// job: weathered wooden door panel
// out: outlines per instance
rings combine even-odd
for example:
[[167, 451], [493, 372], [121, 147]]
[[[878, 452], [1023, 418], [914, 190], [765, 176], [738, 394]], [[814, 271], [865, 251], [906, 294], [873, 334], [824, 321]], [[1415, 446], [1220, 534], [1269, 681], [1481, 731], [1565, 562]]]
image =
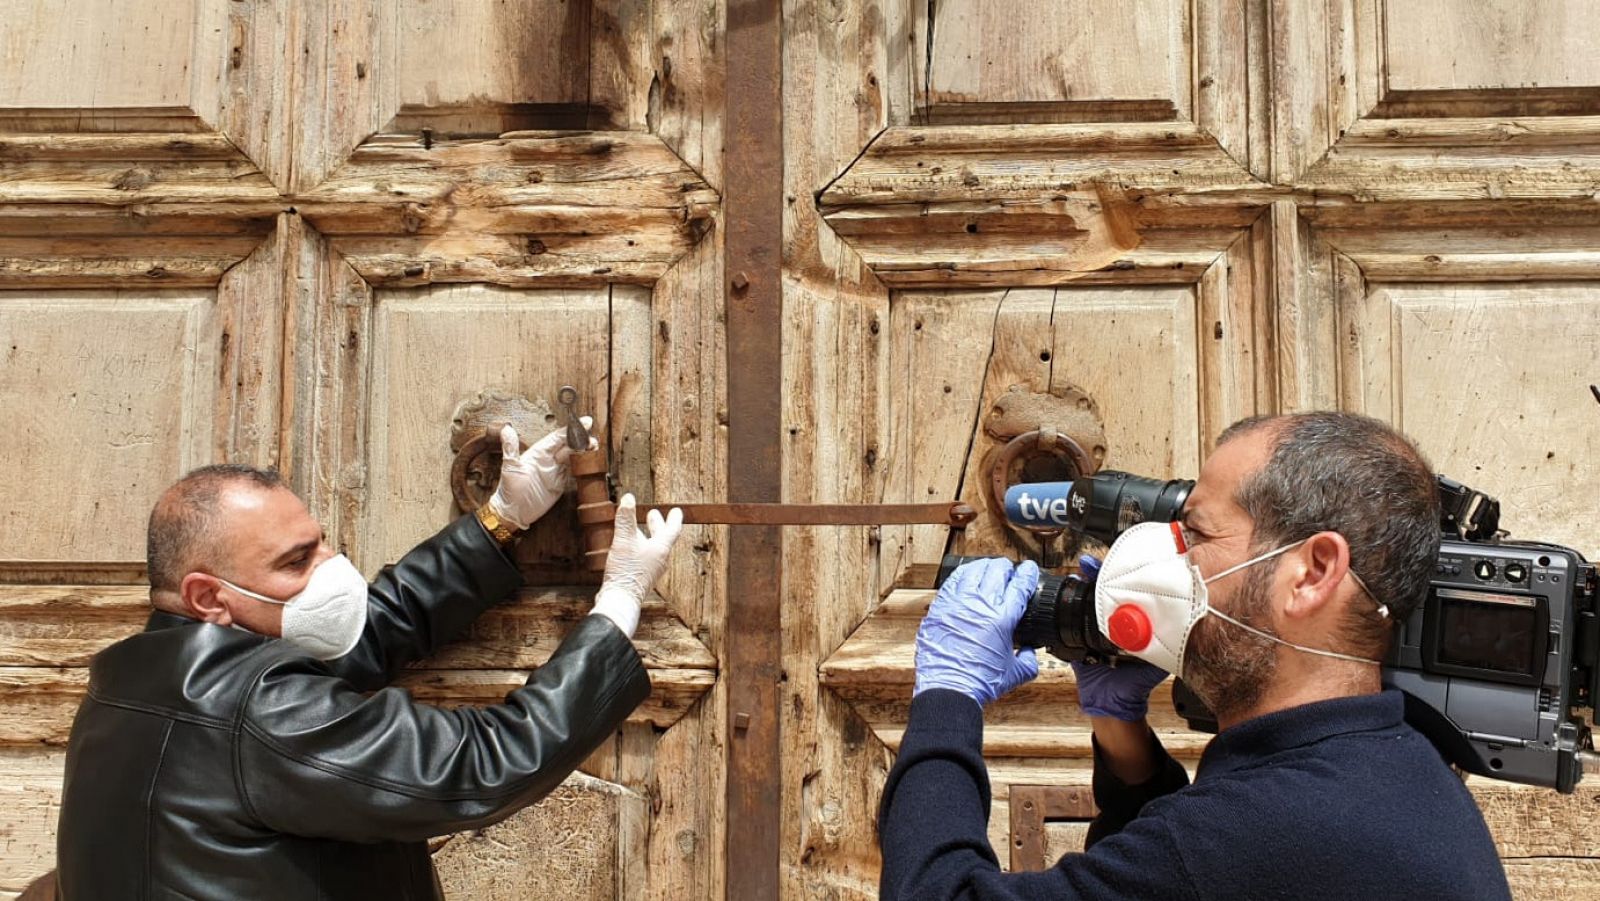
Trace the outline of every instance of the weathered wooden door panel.
[[1251, 59], [1262, 52], [1265, 19], [1242, 0], [1203, 0], [1193, 3], [1153, 0], [1113, 4], [1082, 0], [1044, 5], [1022, 1], [947, 0], [930, 4], [913, 4], [910, 65], [919, 123], [1191, 123], [1247, 169], [1265, 172], [1267, 144], [1264, 73]]
[[[113, 291], [15, 292], [7, 296], [0, 317], [0, 340], [8, 348], [4, 406], [13, 413], [1, 454], [16, 467], [0, 494], [6, 512], [0, 524], [0, 541], [17, 562], [138, 561], [144, 554], [137, 533], [121, 527], [128, 511], [93, 491], [69, 492], [41, 509], [35, 502], [39, 486], [51, 483], [65, 458], [99, 444], [97, 465], [124, 474], [126, 491], [148, 504], [174, 474], [208, 457], [214, 425], [219, 335], [216, 292], [192, 289], [159, 292]], [[86, 334], [103, 334], [105, 341], [84, 343]]]
[[9, 0], [0, 6], [8, 73], [0, 90], [0, 113], [13, 125], [30, 124], [43, 131], [68, 130], [152, 131], [215, 129], [222, 104], [221, 87], [229, 54], [226, 46], [228, 7], [222, 4], [177, 2], [127, 4], [106, 0], [75, 4], [71, 10], [22, 0]]
[[[437, 473], [449, 470], [453, 456], [450, 441], [441, 439], [442, 427], [452, 422], [459, 407], [487, 389], [530, 398], [545, 407], [563, 382], [576, 385], [601, 434], [611, 434], [605, 381], [614, 362], [610, 358], [611, 311], [609, 289], [523, 291], [468, 284], [378, 291], [374, 299], [370, 393], [365, 403], [371, 440], [368, 455], [370, 500], [367, 504], [363, 562], [372, 566], [406, 552], [418, 531], [454, 513], [455, 499]], [[580, 548], [568, 529], [552, 528], [535, 550], [543, 559], [564, 558], [570, 569]], [[558, 422], [552, 409], [541, 426], [552, 427]], [[526, 353], [534, 345], [542, 350], [536, 355]]]
[[1322, 187], [1336, 183], [1366, 198], [1396, 193], [1505, 200], [1518, 194], [1556, 200], [1584, 183], [1586, 165], [1569, 165], [1590, 157], [1600, 105], [1600, 71], [1596, 67], [1592, 8], [1566, 0], [1537, 0], [1529, 3], [1405, 2], [1344, 0], [1328, 4], [1273, 3], [1278, 57], [1292, 65], [1287, 84], [1274, 91], [1274, 121], [1282, 136], [1274, 148], [1274, 178]]
[[[860, 846], [871, 839], [881, 777], [903, 730], [912, 681], [912, 641], [941, 554], [1021, 552], [991, 506], [987, 470], [1001, 442], [984, 425], [1007, 392], [1058, 395], [1069, 381], [1093, 397], [1104, 420], [1105, 466], [1193, 478], [1221, 427], [1251, 412], [1339, 407], [1380, 415], [1412, 433], [1441, 469], [1500, 496], [1516, 534], [1600, 549], [1586, 516], [1596, 477], [1585, 455], [1600, 424], [1586, 385], [1596, 380], [1592, 190], [1600, 171], [1594, 148], [1592, 38], [1585, 11], [1570, 3], [1162, 3], [1132, 4], [859, 3], [789, 5], [789, 87], [791, 194], [816, 199], [789, 227], [788, 359], [791, 499], [885, 501], [960, 496], [981, 511], [964, 533], [926, 526], [791, 536], [787, 544], [786, 655], [793, 706], [784, 720], [805, 748], [787, 765], [791, 896], [874, 897], [877, 860]], [[990, 708], [984, 741], [995, 792], [990, 837], [1006, 864], [1012, 786], [1087, 784], [1088, 743], [1069, 668], [1047, 660], [1039, 680]], [[1593, 856], [1582, 817], [1598, 788], [1586, 784], [1575, 796], [1474, 779], [1518, 896], [1596, 891]], [[1154, 724], [1181, 759], [1193, 760], [1206, 741], [1172, 715], [1162, 688], [1152, 704]], [[1082, 842], [1082, 825], [1046, 826], [1050, 859]]]
[[[450, 484], [452, 418], [462, 403], [493, 389], [549, 403], [560, 384], [577, 384], [609, 448], [618, 485], [645, 498], [720, 499], [723, 481], [720, 235], [714, 230], [721, 166], [720, 5], [563, 0], [465, 4], [339, 0], [294, 5], [163, 0], [78, 6], [68, 17], [46, 4], [17, 0], [0, 5], [0, 333], [0, 401], [14, 420], [0, 451], [17, 468], [0, 493], [0, 752], [8, 797], [0, 829], [14, 838], [0, 858], [0, 896], [9, 896], [50, 866], [63, 745], [92, 654], [143, 623], [143, 520], [157, 491], [193, 465], [231, 459], [281, 467], [337, 542], [370, 573], [458, 514]], [[693, 527], [636, 636], [655, 689], [643, 707], [548, 801], [488, 830], [443, 841], [435, 852], [448, 890], [463, 897], [526, 897], [532, 887], [577, 898], [716, 897], [721, 883], [722, 706], [716, 684], [722, 616], [722, 531]], [[419, 698], [444, 703], [495, 703], [547, 657], [591, 604], [594, 577], [579, 570], [571, 508], [558, 506], [520, 558], [535, 586], [482, 617], [470, 635], [402, 678]]]
[[1593, 542], [1594, 493], [1600, 484], [1589, 457], [1600, 438], [1600, 418], [1586, 389], [1594, 375], [1600, 328], [1600, 287], [1594, 282], [1369, 284], [1366, 297], [1347, 311], [1352, 346], [1342, 362], [1347, 370], [1344, 404], [1400, 424], [1424, 441], [1436, 467], [1503, 499], [1507, 513], [1502, 524], [1515, 536], [1583, 546]]
[[[1586, 397], [1600, 312], [1600, 218], [1588, 210], [1600, 175], [1600, 83], [1587, 7], [1571, 2], [1143, 0], [1128, 4], [792, 0], [783, 6], [785, 247], [783, 440], [786, 500], [875, 502], [965, 498], [983, 513], [964, 535], [933, 527], [796, 529], [785, 532], [781, 697], [781, 734], [784, 897], [875, 898], [874, 810], [910, 701], [912, 638], [941, 554], [1018, 552], [1019, 542], [988, 507], [989, 413], [1007, 394], [1087, 393], [1104, 424], [1105, 466], [1192, 477], [1221, 427], [1249, 412], [1339, 406], [1389, 418], [1416, 436], [1440, 468], [1502, 497], [1513, 531], [1600, 551], [1581, 502], [1599, 485], [1585, 454], [1600, 424]], [[0, 394], [16, 425], [0, 442], [18, 474], [0, 490], [0, 766], [6, 774], [0, 895], [48, 867], [63, 744], [91, 655], [142, 622], [142, 519], [154, 492], [190, 465], [223, 458], [281, 465], [338, 541], [369, 570], [452, 516], [450, 419], [459, 404], [490, 388], [541, 398], [570, 381], [591, 398], [621, 487], [664, 500], [723, 499], [728, 426], [720, 201], [728, 16], [722, 3], [602, 0], [79, 3], [66, 18], [31, 0], [1, 0], [0, 189]], [[650, 701], [546, 804], [438, 848], [440, 873], [461, 896], [522, 897], [527, 884], [577, 897], [718, 898], [737, 854], [724, 856], [725, 697], [716, 675], [726, 642], [726, 529], [691, 528], [638, 636], [656, 688]], [[594, 590], [572, 566], [572, 535], [551, 521], [522, 559], [536, 586], [405, 678], [417, 695], [446, 703], [494, 701], [550, 653]], [[1089, 745], [1069, 669], [1048, 661], [1041, 678], [990, 712], [991, 840], [1007, 843], [1012, 786], [1085, 784]], [[1571, 796], [1474, 781], [1519, 896], [1594, 894], [1600, 883], [1585, 822], [1596, 788]], [[1205, 742], [1170, 714], [1163, 688], [1153, 706], [1168, 747], [1191, 760]], [[1081, 826], [1047, 826], [1052, 854], [1081, 839]]]

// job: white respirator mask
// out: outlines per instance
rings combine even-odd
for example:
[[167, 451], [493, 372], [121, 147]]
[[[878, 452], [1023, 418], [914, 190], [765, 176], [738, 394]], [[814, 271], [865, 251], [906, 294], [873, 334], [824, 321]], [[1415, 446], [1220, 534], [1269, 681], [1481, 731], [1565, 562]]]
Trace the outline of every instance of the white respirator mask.
[[239, 593], [264, 602], [284, 606], [281, 636], [319, 660], [333, 660], [352, 650], [364, 632], [367, 616], [367, 582], [347, 557], [341, 553], [324, 561], [314, 569], [304, 589], [285, 601], [258, 594], [219, 577], [221, 582]]
[[[1136, 657], [1182, 678], [1184, 654], [1196, 623], [1209, 614], [1273, 642], [1304, 652], [1359, 663], [1380, 665], [1379, 661], [1298, 645], [1234, 619], [1208, 604], [1208, 584], [1297, 547], [1300, 540], [1249, 559], [1207, 579], [1188, 558], [1180, 523], [1143, 522], [1130, 527], [1111, 545], [1098, 575], [1095, 590], [1095, 614], [1099, 628], [1114, 644]], [[1380, 614], [1388, 617], [1387, 605], [1379, 605]], [[1347, 572], [1366, 590], [1353, 571]]]

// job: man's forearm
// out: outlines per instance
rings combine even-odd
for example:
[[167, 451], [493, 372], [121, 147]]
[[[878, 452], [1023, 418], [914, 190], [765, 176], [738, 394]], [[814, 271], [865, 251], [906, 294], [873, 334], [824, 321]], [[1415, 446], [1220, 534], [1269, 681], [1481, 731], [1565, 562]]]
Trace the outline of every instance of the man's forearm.
[[1152, 748], [1152, 732], [1145, 718], [1130, 722], [1107, 717], [1090, 717], [1092, 732], [1101, 753], [1101, 760], [1121, 782], [1132, 785], [1144, 783], [1156, 774], [1160, 761]]
[[1091, 722], [1093, 733], [1094, 759], [1093, 792], [1099, 812], [1088, 831], [1086, 849], [1101, 840], [1120, 831], [1135, 818], [1150, 800], [1178, 790], [1188, 784], [1188, 772], [1168, 754], [1144, 719], [1128, 722], [1102, 717], [1092, 717]]
[[245, 720], [241, 759], [245, 793], [258, 819], [279, 832], [352, 841], [412, 841], [448, 832], [488, 825], [553, 790], [648, 696], [651, 682], [634, 646], [609, 620], [592, 616], [580, 621], [546, 662], [500, 704], [444, 710], [415, 701], [407, 692], [391, 689], [367, 695], [330, 682], [317, 668], [293, 662], [254, 692]]
[[411, 551], [394, 565], [384, 569], [370, 587], [367, 629], [354, 650], [329, 664], [333, 671], [363, 690], [374, 690], [388, 683], [402, 665], [433, 653], [445, 642], [462, 633], [485, 608], [501, 600], [522, 582], [519, 571], [475, 516], [459, 518]]
[[975, 701], [954, 691], [939, 689], [926, 691], [913, 700], [911, 715], [898, 757], [886, 784], [879, 821], [879, 839], [883, 854], [880, 894], [885, 899], [944, 897], [974, 869], [999, 870], [987, 837], [987, 817], [990, 798], [986, 770], [981, 754], [982, 711]]

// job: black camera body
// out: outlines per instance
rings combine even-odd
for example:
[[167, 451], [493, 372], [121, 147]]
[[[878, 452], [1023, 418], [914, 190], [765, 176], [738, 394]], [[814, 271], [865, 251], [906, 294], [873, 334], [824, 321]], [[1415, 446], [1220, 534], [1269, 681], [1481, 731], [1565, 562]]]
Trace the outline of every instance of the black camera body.
[[1500, 543], [1444, 539], [1426, 600], [1404, 622], [1384, 666], [1384, 683], [1407, 693], [1407, 720], [1431, 739], [1451, 761], [1469, 772], [1571, 792], [1582, 774], [1583, 753], [1590, 747], [1589, 726], [1570, 711], [1594, 706], [1596, 674], [1595, 567], [1571, 548], [1533, 543]]
[[[1576, 550], [1555, 544], [1501, 541], [1498, 502], [1451, 480], [1439, 477], [1442, 539], [1427, 597], [1401, 625], [1383, 668], [1383, 683], [1405, 692], [1408, 722], [1429, 737], [1448, 760], [1471, 773], [1571, 792], [1585, 771], [1600, 772], [1583, 708], [1592, 710], [1600, 691], [1600, 617], [1597, 613], [1597, 569]], [[1159, 481], [1108, 471], [1036, 491], [1055, 491], [1067, 500], [1053, 509], [1068, 511], [1056, 528], [1075, 528], [1107, 545], [1136, 521], [1178, 519], [1192, 483]], [[1017, 644], [1043, 649], [1063, 660], [1106, 660], [1123, 654], [1096, 626], [1092, 585], [1077, 576], [1045, 575], [1016, 632]], [[1216, 719], [1180, 680], [1173, 688], [1174, 708], [1196, 730], [1216, 732]], [[937, 583], [941, 584], [955, 566], [972, 558], [946, 557]]]

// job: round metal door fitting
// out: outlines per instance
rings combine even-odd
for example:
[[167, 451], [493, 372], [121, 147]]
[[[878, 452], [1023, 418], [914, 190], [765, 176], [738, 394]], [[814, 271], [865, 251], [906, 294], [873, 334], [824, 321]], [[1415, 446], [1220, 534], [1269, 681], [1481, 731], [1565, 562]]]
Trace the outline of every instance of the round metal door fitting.
[[485, 390], [475, 397], [464, 401], [458, 406], [452, 418], [451, 447], [455, 453], [450, 472], [450, 483], [455, 503], [462, 512], [471, 512], [487, 501], [498, 483], [502, 457], [499, 430], [505, 423], [514, 426], [523, 447], [548, 431], [556, 419], [545, 401], [531, 402], [522, 396], [495, 390]]
[[[1027, 391], [1023, 386], [1012, 386], [991, 408], [984, 424], [985, 434], [1002, 444], [988, 456], [988, 502], [991, 514], [1005, 525], [1006, 532], [1022, 551], [1037, 558], [1053, 555], [1061, 530], [1019, 526], [1004, 518], [1004, 499], [1007, 489], [1018, 483], [1068, 481], [1098, 471], [1106, 456], [1106, 439], [1097, 404], [1087, 392], [1075, 385], [1060, 384], [1047, 393]], [[1076, 536], [1068, 536], [1062, 551], [1071, 553], [1077, 545]]]
[[[1071, 481], [1099, 469], [1096, 461], [1077, 441], [1048, 425], [1012, 438], [998, 453], [991, 464], [990, 484], [993, 509], [1004, 511], [1006, 491], [1013, 485], [1025, 482]], [[1039, 532], [1053, 533], [1061, 530], [1027, 526], [1016, 526]]]

